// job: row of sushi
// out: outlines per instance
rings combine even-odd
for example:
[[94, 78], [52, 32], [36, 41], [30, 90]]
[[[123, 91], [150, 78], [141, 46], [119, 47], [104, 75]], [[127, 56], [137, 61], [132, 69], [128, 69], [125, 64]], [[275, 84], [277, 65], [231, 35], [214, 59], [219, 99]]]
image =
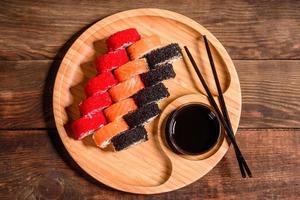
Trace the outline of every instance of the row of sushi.
[[74, 121], [72, 125], [73, 134], [75, 139], [81, 139], [93, 133], [93, 138], [97, 146], [103, 148], [112, 143], [115, 150], [119, 151], [133, 145], [147, 140], [147, 133], [143, 125], [148, 122], [159, 114], [160, 110], [156, 102], [170, 95], [162, 81], [172, 78], [176, 76], [171, 63], [181, 56], [181, 50], [178, 44], [173, 43], [163, 47], [158, 36], [154, 35], [149, 37], [141, 38], [136, 29], [131, 28], [115, 33], [106, 40], [109, 52], [98, 57], [95, 62], [98, 74], [87, 82], [85, 87], [85, 91], [87, 98], [78, 106], [82, 117]]

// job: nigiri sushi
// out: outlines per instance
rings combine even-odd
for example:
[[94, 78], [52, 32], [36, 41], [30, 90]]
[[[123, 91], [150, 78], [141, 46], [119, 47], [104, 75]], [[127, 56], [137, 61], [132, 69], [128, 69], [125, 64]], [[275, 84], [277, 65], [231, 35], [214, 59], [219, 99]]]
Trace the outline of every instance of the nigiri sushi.
[[150, 87], [146, 87], [138, 92], [134, 97], [136, 104], [140, 107], [146, 105], [150, 103], [156, 102], [169, 96], [170, 95], [168, 91], [168, 90], [163, 83], [157, 83], [159, 84]]
[[111, 122], [116, 120], [120, 118], [126, 114], [133, 111], [137, 109], [137, 105], [136, 105], [134, 100], [131, 98], [127, 98], [129, 99], [125, 99], [114, 104], [104, 110], [104, 113], [107, 119]]
[[130, 97], [136, 93], [140, 90], [144, 88], [144, 85], [139, 76], [136, 76], [132, 78], [123, 82], [122, 82], [115, 86], [110, 89], [109, 92], [114, 102], [118, 102], [119, 101], [127, 98]]
[[141, 107], [135, 111], [127, 114], [127, 115], [124, 116], [124, 118], [127, 124], [131, 127], [135, 127], [151, 121], [153, 119], [160, 114], [160, 110], [157, 104], [155, 103], [151, 103]]
[[121, 119], [113, 121], [114, 122], [109, 123], [96, 131], [93, 136], [93, 141], [94, 139], [95, 144], [101, 148], [105, 148], [106, 146], [110, 144], [110, 142], [111, 138], [112, 138], [120, 133], [125, 131], [129, 128], [126, 122], [121, 118]]
[[157, 35], [153, 35], [148, 37], [143, 38], [130, 46], [130, 47], [127, 48], [128, 53], [132, 61], [133, 60], [143, 57], [146, 54], [155, 49], [161, 46], [161, 42], [160, 39]]
[[129, 62], [121, 66], [114, 71], [114, 74], [117, 80], [121, 82], [122, 81], [128, 80], [134, 76], [147, 72], [149, 70], [148, 67], [147, 63], [145, 59], [138, 59]]
[[170, 44], [161, 48], [156, 49], [146, 54], [145, 57], [147, 60], [149, 67], [153, 69], [155, 67], [165, 63], [170, 63], [174, 61], [182, 56], [181, 49], [177, 43], [174, 43]]
[[112, 103], [111, 97], [110, 96], [108, 92], [105, 92], [101, 94], [96, 94], [87, 98], [79, 104], [79, 109], [82, 116], [96, 112], [101, 110], [111, 105]]
[[149, 71], [140, 75], [141, 79], [143, 82], [145, 86], [151, 86], [156, 84], [162, 81], [173, 78], [177, 75], [176, 74], [174, 71], [172, 64], [166, 63], [168, 64], [164, 64], [155, 69]]
[[71, 128], [73, 133], [73, 137], [78, 140], [79, 140], [91, 134], [97, 129], [105, 125], [106, 124], [106, 120], [104, 116], [103, 112], [99, 111], [90, 115], [86, 115], [83, 117], [76, 120], [72, 123]]
[[87, 96], [92, 96], [93, 94], [102, 93], [104, 92], [111, 87], [117, 84], [118, 81], [116, 80], [111, 72], [107, 72], [100, 74], [93, 78], [88, 81], [85, 87], [85, 92]]
[[117, 135], [111, 139], [111, 143], [112, 143], [114, 148], [116, 151], [120, 151], [128, 148], [137, 144], [147, 141], [148, 139], [147, 133], [144, 127], [142, 126], [138, 126], [138, 127], [125, 131], [122, 133]]
[[109, 51], [112, 51], [117, 50], [123, 48], [125, 48], [129, 46], [135, 42], [139, 40], [140, 40], [141, 36], [140, 35], [135, 28], [130, 28], [125, 30], [119, 31], [110, 36], [106, 41], [108, 48]]
[[115, 51], [109, 52], [103, 55], [100, 55], [95, 61], [97, 71], [99, 74], [102, 73], [110, 71], [124, 64], [129, 61], [126, 50], [125, 49], [121, 49]]

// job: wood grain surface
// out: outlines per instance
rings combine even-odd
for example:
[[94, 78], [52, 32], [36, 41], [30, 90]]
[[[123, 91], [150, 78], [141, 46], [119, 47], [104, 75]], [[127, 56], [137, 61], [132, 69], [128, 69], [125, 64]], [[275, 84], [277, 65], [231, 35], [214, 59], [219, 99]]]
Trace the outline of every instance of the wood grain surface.
[[20, 1], [2, 0], [0, 3], [0, 9], [1, 15], [0, 22], [2, 29], [0, 38], [6, 38], [0, 41], [0, 58], [7, 60], [13, 60], [50, 59], [54, 58], [60, 48], [72, 35], [88, 25], [111, 14], [125, 10], [136, 8], [158, 7], [162, 9], [168, 9], [185, 15], [195, 20], [204, 26], [214, 34], [222, 43], [227, 48], [229, 53], [233, 59], [300, 59], [300, 24], [299, 20], [300, 14], [300, 6], [298, 1], [289, 0], [287, 1], [274, 1], [270, 2], [266, 0], [261, 1], [233, 0], [226, 1], [218, 0], [219, 1], [191, 0], [184, 1], [176, 0], [171, 2], [168, 0], [156, 1], [152, 0], [128, 1], [119, 0], [111, 1], [91, 1], [69, 0], [58, 3], [54, 0], [46, 1]]
[[[91, 1], [69, 0], [58, 3], [54, 1], [33, 1], [1, 0], [0, 5], [0, 95], [0, 154], [0, 199], [205, 199], [296, 199], [300, 197], [299, 142], [300, 115], [299, 111], [300, 83], [299, 71], [300, 59], [300, 2], [291, 0], [283, 1], [251, 1], [245, 0], [231, 1], [200, 1], [192, 0], [182, 1], [176, 0], [171, 2], [166, 0], [157, 2], [152, 0], [131, 1]], [[51, 95], [55, 73], [65, 51], [81, 32], [92, 23], [119, 11], [140, 7], [155, 7], [172, 10], [190, 17], [210, 30], [223, 44], [233, 59], [240, 77], [243, 99], [242, 115], [237, 139], [254, 172], [254, 179], [241, 180], [232, 148], [214, 169], [196, 183], [174, 192], [154, 196], [134, 195], [119, 192], [100, 184], [79, 170], [62, 148], [55, 130], [51, 106]]]
[[201, 199], [276, 199], [296, 199], [300, 194], [299, 186], [300, 176], [300, 160], [298, 159], [300, 155], [300, 130], [277, 130], [267, 129], [265, 130], [242, 130], [238, 131], [237, 138], [254, 174], [254, 178], [245, 180], [241, 178], [235, 158], [234, 152], [232, 148], [216, 167], [204, 177], [195, 183], [179, 190], [173, 192], [157, 195], [150, 196], [140, 195], [134, 195], [113, 190], [93, 179], [83, 172], [73, 161], [69, 159], [60, 141], [56, 131], [0, 131], [0, 137], [1, 148], [0, 155], [0, 169], [1, 184], [0, 191], [0, 199], [7, 197], [22, 199], [103, 199], [111, 200], [116, 199], [168, 199], [172, 200], [176, 199], [180, 200]]
[[[243, 106], [240, 124], [240, 128], [300, 128], [300, 123], [299, 119], [300, 113], [300, 86], [300, 61], [296, 60], [234, 60], [235, 65], [240, 79]], [[0, 123], [0, 127], [4, 129], [41, 128], [55, 128], [52, 112], [52, 106], [51, 98], [55, 72], [60, 62], [54, 61], [42, 61], [0, 61], [0, 83], [1, 87], [0, 102], [1, 118]], [[15, 75], [19, 78], [12, 79]]]

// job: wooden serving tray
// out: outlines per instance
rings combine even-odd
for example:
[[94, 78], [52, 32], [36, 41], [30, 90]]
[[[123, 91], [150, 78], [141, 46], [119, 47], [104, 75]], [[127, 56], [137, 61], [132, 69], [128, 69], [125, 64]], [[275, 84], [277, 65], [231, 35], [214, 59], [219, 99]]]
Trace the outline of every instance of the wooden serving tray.
[[179, 106], [188, 102], [200, 102], [208, 104], [204, 91], [192, 67], [187, 60], [182, 59], [174, 63], [174, 68], [177, 75], [175, 79], [163, 82], [169, 89], [171, 97], [158, 103], [163, 112], [158, 118], [146, 126], [149, 134], [149, 141], [120, 152], [113, 152], [109, 150], [102, 150], [94, 145], [91, 136], [81, 141], [74, 140], [71, 136], [69, 125], [72, 120], [79, 118], [78, 103], [85, 98], [83, 87], [87, 80], [96, 74], [93, 61], [97, 55], [105, 53], [106, 49], [105, 39], [114, 32], [131, 27], [137, 28], [143, 37], [156, 33], [164, 43], [178, 42], [181, 47], [188, 46], [192, 53], [211, 90], [216, 95], [216, 89], [203, 41], [201, 35], [205, 34], [210, 42], [215, 62], [234, 131], [237, 131], [241, 110], [241, 92], [237, 73], [230, 57], [220, 42], [206, 29], [194, 21], [182, 15], [169, 11], [157, 9], [136, 9], [115, 14], [98, 22], [86, 30], [74, 43], [66, 54], [62, 62], [56, 78], [53, 99], [55, 121], [60, 136], [65, 147], [72, 157], [80, 166], [85, 171], [99, 181], [109, 186], [126, 192], [148, 194], [160, 193], [174, 190], [185, 186], [199, 179], [211, 170], [221, 159], [229, 148], [227, 141], [223, 138], [219, 144], [213, 150], [202, 156], [194, 157], [181, 156], [172, 152], [164, 141], [164, 124], [169, 113]]

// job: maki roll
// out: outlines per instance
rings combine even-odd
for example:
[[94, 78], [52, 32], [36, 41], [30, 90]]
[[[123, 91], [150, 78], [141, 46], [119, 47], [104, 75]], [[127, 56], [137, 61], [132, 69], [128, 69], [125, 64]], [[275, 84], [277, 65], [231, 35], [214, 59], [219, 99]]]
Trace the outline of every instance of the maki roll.
[[137, 93], [134, 97], [136, 104], [140, 107], [146, 105], [150, 103], [156, 102], [169, 96], [170, 95], [168, 91], [168, 90], [163, 83], [157, 83], [159, 84], [149, 87], [147, 87]]
[[139, 40], [140, 40], [141, 36], [140, 35], [135, 28], [130, 28], [125, 30], [119, 31], [110, 36], [106, 41], [108, 48], [109, 51], [114, 51], [120, 49], [125, 48], [129, 46], [135, 42]]
[[116, 151], [120, 151], [126, 149], [130, 147], [148, 140], [147, 132], [143, 126], [139, 126], [132, 129], [125, 131], [118, 135], [117, 135], [111, 139], [111, 143], [112, 143], [114, 148]]
[[110, 144], [110, 140], [115, 136], [122, 132], [126, 131], [129, 128], [125, 121], [122, 119], [118, 119], [120, 120], [117, 120], [108, 124], [97, 130], [93, 136], [93, 141], [94, 139], [95, 144], [101, 148], [105, 148], [106, 146]]
[[122, 49], [111, 52], [109, 52], [103, 55], [101, 55], [96, 59], [95, 63], [98, 74], [110, 71], [124, 64], [129, 61], [126, 50], [125, 49]]
[[164, 47], [156, 49], [145, 55], [145, 57], [147, 61], [150, 68], [152, 69], [159, 65], [166, 63], [170, 63], [175, 60], [181, 57], [182, 56], [181, 49], [177, 43], [173, 43]]
[[93, 78], [88, 81], [85, 87], [85, 92], [87, 96], [91, 96], [98, 93], [102, 93], [104, 92], [111, 87], [117, 84], [118, 82], [114, 77], [112, 73], [110, 72], [106, 72], [101, 74], [100, 74]]
[[79, 140], [91, 134], [97, 129], [105, 125], [106, 124], [106, 120], [104, 116], [103, 112], [99, 111], [101, 112], [97, 112], [90, 115], [86, 115], [83, 117], [76, 120], [72, 123], [71, 127], [73, 134], [74, 139]]
[[151, 86], [156, 84], [164, 80], [170, 79], [175, 77], [176, 76], [176, 72], [175, 74], [172, 64], [167, 63], [155, 69], [151, 70], [150, 71], [143, 74], [141, 74], [141, 78], [145, 86]]
[[121, 66], [114, 71], [114, 74], [118, 81], [124, 81], [129, 79], [132, 78], [132, 77], [146, 72], [149, 71], [148, 66], [148, 65], [145, 59], [138, 59], [129, 62]]
[[112, 101], [110, 96], [107, 91], [105, 93], [93, 95], [94, 96], [89, 97], [79, 104], [79, 109], [82, 116], [96, 112], [100, 111], [105, 108], [111, 105], [112, 103]]
[[128, 53], [132, 61], [133, 60], [134, 60], [142, 57], [149, 52], [161, 46], [161, 42], [159, 37], [157, 35], [153, 35], [148, 37], [143, 38], [130, 46], [130, 47], [127, 48]]
[[144, 88], [144, 85], [139, 76], [136, 76], [132, 78], [123, 82], [122, 82], [115, 86], [110, 89], [109, 92], [114, 102], [118, 102], [119, 101], [127, 98], [130, 97], [136, 93], [140, 90]]
[[132, 98], [127, 98], [129, 99], [125, 99], [114, 104], [104, 110], [104, 113], [107, 119], [111, 122], [116, 120], [120, 118], [128, 113], [133, 111], [137, 109], [137, 106], [135, 102]]
[[160, 110], [157, 104], [155, 103], [151, 103], [139, 108], [139, 109], [124, 116], [124, 118], [127, 123], [130, 127], [135, 127], [151, 121], [153, 119], [160, 114]]

